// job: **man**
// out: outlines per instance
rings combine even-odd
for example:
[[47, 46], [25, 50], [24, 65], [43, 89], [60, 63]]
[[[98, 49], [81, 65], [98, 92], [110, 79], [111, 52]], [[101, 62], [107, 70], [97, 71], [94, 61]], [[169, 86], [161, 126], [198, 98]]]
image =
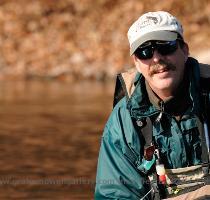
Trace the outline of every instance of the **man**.
[[[143, 15], [132, 25], [128, 31], [128, 38], [130, 46], [130, 53], [135, 65], [135, 69], [119, 75], [120, 85], [117, 81], [115, 97], [115, 106], [107, 123], [103, 134], [99, 156], [96, 182], [95, 199], [160, 199], [182, 195], [195, 190], [199, 190], [207, 181], [204, 182], [204, 176], [208, 177], [209, 149], [209, 138], [207, 128], [207, 118], [206, 112], [209, 112], [209, 104], [208, 106], [210, 85], [209, 72], [209, 66], [199, 63], [194, 59], [189, 57], [189, 49], [187, 44], [184, 40], [182, 26], [176, 18], [167, 12], [160, 11], [156, 12], [150, 12]], [[206, 96], [205, 100], [201, 92], [205, 91]], [[183, 182], [188, 184], [186, 189], [183, 186]], [[124, 97], [119, 96], [123, 90]], [[181, 177], [175, 180], [174, 178]]]

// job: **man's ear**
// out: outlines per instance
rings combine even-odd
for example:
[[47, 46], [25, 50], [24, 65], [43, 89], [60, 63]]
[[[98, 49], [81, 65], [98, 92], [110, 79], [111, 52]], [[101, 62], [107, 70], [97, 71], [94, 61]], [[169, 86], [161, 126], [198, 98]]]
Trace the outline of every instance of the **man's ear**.
[[140, 73], [140, 62], [139, 62], [137, 57], [134, 55], [132, 55], [132, 58], [136, 68]]
[[134, 61], [135, 66], [139, 65], [138, 58], [134, 55], [132, 55], [133, 63]]
[[184, 43], [183, 48], [182, 48], [184, 53], [185, 59], [185, 63], [187, 61], [189, 54], [189, 47], [187, 43]]

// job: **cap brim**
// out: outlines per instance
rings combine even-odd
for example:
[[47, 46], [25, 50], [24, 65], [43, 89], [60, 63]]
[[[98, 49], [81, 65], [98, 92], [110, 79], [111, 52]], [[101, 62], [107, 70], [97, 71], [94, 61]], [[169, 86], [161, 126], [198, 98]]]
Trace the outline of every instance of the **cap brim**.
[[172, 41], [177, 39], [178, 34], [176, 32], [166, 31], [152, 31], [154, 32], [150, 32], [142, 36], [134, 42], [133, 43], [130, 48], [130, 54], [131, 56], [140, 45], [141, 45], [145, 42], [152, 40], [168, 41]]

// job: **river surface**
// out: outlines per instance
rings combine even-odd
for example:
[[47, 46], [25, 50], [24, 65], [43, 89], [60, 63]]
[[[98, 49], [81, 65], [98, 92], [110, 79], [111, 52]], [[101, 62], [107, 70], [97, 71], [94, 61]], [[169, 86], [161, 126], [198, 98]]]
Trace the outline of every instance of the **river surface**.
[[29, 82], [1, 82], [0, 85], [0, 200], [15, 199], [77, 199], [93, 199], [95, 177], [100, 140], [105, 123], [112, 108], [114, 83], [104, 84], [86, 82], [70, 84], [71, 83], [27, 81]]

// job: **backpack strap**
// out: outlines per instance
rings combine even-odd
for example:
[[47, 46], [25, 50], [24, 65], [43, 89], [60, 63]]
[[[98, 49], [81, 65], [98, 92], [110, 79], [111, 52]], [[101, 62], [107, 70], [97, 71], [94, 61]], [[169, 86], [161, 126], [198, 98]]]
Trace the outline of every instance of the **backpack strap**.
[[114, 95], [113, 105], [113, 109], [117, 103], [125, 96], [125, 91], [122, 84], [123, 80], [122, 82], [122, 78], [120, 74], [118, 74], [116, 80]]
[[205, 90], [202, 90], [201, 95], [201, 101], [203, 109], [203, 130], [201, 131], [202, 147], [202, 157], [204, 165], [206, 163], [208, 163], [209, 165], [210, 159], [210, 136], [209, 132], [210, 110], [209, 105], [210, 107], [209, 96], [209, 92]]
[[204, 164], [208, 163], [209, 159], [208, 161], [208, 150], [207, 148], [205, 135], [204, 130], [203, 119], [201, 122], [201, 119], [197, 118], [198, 129], [200, 134], [201, 140], [202, 156], [201, 154], [202, 161]]
[[133, 92], [135, 88], [134, 81], [135, 81], [135, 77], [137, 73], [137, 72], [136, 68], [132, 68], [127, 71], [123, 73], [117, 75], [115, 89], [114, 95], [113, 108], [125, 95], [127, 99], [130, 98], [130, 97]]
[[[200, 74], [200, 78], [201, 77], [205, 79], [209, 79], [210, 77], [210, 65], [207, 64], [199, 63]], [[210, 86], [209, 83], [208, 86]]]
[[[210, 155], [210, 135], [209, 131], [210, 123], [210, 65], [201, 63], [199, 63], [199, 69], [200, 73], [199, 86], [201, 93], [201, 104], [202, 112], [201, 119], [200, 123], [198, 123], [199, 132], [201, 133], [202, 156], [202, 160], [204, 164], [205, 167], [205, 165], [207, 166], [205, 172], [207, 169], [207, 173], [206, 171], [207, 174], [209, 169]], [[203, 170], [205, 168], [204, 166]]]
[[[153, 131], [152, 122], [150, 118], [151, 117], [148, 117], [143, 119], [135, 121], [133, 120], [135, 128], [138, 130], [138, 133], [141, 133], [140, 136], [144, 141], [144, 158], [148, 157], [147, 152], [147, 151], [151, 151], [151, 148], [155, 146], [151, 145], [153, 144]], [[152, 194], [151, 195], [153, 200], [161, 200], [165, 195], [164, 190], [162, 189], [160, 184], [158, 184], [158, 181], [156, 172], [154, 166], [156, 161], [151, 165], [151, 169], [146, 173], [149, 179], [151, 190], [148, 192]], [[144, 173], [144, 169], [142, 172]], [[148, 195], [147, 193], [145, 196]], [[142, 169], [140, 168], [139, 168], [140, 170]], [[153, 154], [154, 156], [154, 151]]]
[[202, 144], [202, 157], [203, 163], [209, 163], [210, 161], [210, 135], [209, 131], [210, 123], [210, 65], [201, 63], [199, 63], [200, 77], [200, 82], [201, 100], [202, 116], [201, 114], [202, 126], [200, 126], [202, 130], [201, 131], [199, 130], [201, 134]]

